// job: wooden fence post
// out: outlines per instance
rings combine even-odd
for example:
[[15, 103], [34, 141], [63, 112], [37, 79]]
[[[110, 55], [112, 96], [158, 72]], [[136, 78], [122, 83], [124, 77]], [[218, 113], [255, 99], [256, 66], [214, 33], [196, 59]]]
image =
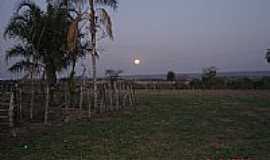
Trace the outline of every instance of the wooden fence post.
[[8, 112], [9, 122], [9, 126], [10, 128], [14, 127], [14, 118], [13, 120], [14, 116], [13, 118], [14, 114], [14, 106], [15, 108], [14, 103], [14, 94], [12, 91], [10, 98], [9, 108]]
[[105, 103], [105, 98], [106, 94], [105, 96], [106, 93], [105, 84], [101, 84], [100, 91], [101, 89], [101, 92], [100, 99], [101, 97], [100, 102], [100, 112], [103, 113], [105, 112], [105, 105], [106, 101]]
[[126, 88], [126, 83], [123, 83], [122, 90], [122, 95], [123, 93], [122, 98], [122, 106], [123, 108], [126, 107], [127, 91]]
[[127, 92], [128, 96], [129, 105], [132, 105], [132, 92], [130, 86], [128, 84], [127, 89], [128, 94]]
[[48, 124], [48, 111], [49, 107], [50, 93], [50, 88], [48, 84], [46, 86], [46, 102], [45, 106], [44, 119], [44, 123], [45, 125]]
[[90, 88], [87, 89], [88, 105], [88, 117], [90, 120], [91, 116], [92, 113], [91, 112], [91, 105], [92, 107], [91, 102], [91, 96], [92, 94], [90, 92]]
[[132, 102], [132, 106], [134, 104], [136, 104], [136, 93], [135, 89], [131, 83], [131, 88], [130, 86], [131, 92]]
[[19, 87], [19, 119], [22, 120], [23, 119], [22, 110], [22, 89], [23, 88]]
[[119, 108], [119, 91], [117, 87], [117, 81], [115, 81], [114, 83], [115, 97], [114, 95], [115, 99], [115, 107], [117, 111]]
[[32, 120], [33, 119], [33, 115], [34, 101], [34, 84], [32, 79], [31, 81], [31, 96], [30, 109], [30, 119]]
[[112, 111], [113, 109], [113, 87], [111, 81], [109, 84], [109, 91], [108, 89], [109, 93], [109, 111]]
[[67, 84], [67, 83], [68, 82], [64, 83], [64, 90], [65, 94], [64, 92], [65, 100], [65, 111], [67, 111], [69, 103], [68, 96], [68, 92], [69, 92]]
[[16, 132], [14, 128], [14, 113], [15, 105], [14, 96], [14, 92], [12, 92], [10, 98], [9, 108], [8, 112], [9, 122], [9, 127], [11, 131], [12, 136], [15, 137], [16, 137]]
[[83, 89], [85, 85], [84, 86], [85, 81], [83, 79], [83, 83], [80, 84], [80, 99], [79, 106], [80, 112], [82, 110], [83, 100], [84, 93], [83, 92], [84, 90]]
[[107, 102], [108, 96], [108, 92], [107, 87], [108, 87], [106, 83], [104, 85], [104, 111], [107, 112], [108, 110], [108, 100]]

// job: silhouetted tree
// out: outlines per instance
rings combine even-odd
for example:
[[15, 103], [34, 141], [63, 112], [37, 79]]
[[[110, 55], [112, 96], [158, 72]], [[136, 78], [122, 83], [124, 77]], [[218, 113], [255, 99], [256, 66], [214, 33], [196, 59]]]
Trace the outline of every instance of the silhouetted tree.
[[167, 74], [167, 81], [175, 81], [176, 80], [176, 76], [174, 72], [173, 71], [169, 71]]
[[[80, 21], [87, 21], [86, 28], [89, 29], [89, 33], [90, 31], [89, 40], [89, 49], [92, 59], [92, 70], [94, 98], [93, 100], [94, 102], [94, 106], [92, 107], [96, 108], [97, 106], [97, 88], [96, 67], [96, 58], [97, 58], [99, 54], [98, 53], [97, 46], [98, 34], [101, 34], [101, 38], [103, 38], [107, 36], [111, 39], [113, 39], [112, 26], [112, 22], [108, 12], [101, 6], [109, 7], [115, 9], [119, 6], [117, 0], [88, 0], [88, 4], [89, 12], [80, 14], [70, 26], [69, 30], [68, 39], [69, 45], [72, 46], [72, 42], [76, 42], [75, 39], [77, 39], [78, 33], [78, 27], [77, 23]], [[87, 4], [86, 0], [81, 4]], [[83, 1], [76, 1], [81, 3]]]
[[57, 78], [56, 73], [67, 67], [69, 63], [69, 58], [66, 54], [67, 48], [67, 41], [66, 37], [68, 29], [68, 26], [71, 22], [66, 15], [64, 10], [50, 5], [47, 6], [46, 12], [42, 11], [36, 4], [30, 1], [22, 1], [19, 5], [16, 12], [12, 18], [11, 18], [5, 31], [4, 36], [13, 39], [18, 40], [16, 45], [12, 48], [7, 51], [7, 58], [21, 57], [20, 61], [14, 64], [9, 70], [14, 71], [21, 71], [26, 70], [30, 67], [38, 70], [42, 70], [47, 79], [50, 84], [54, 84]]
[[217, 72], [217, 68], [213, 66], [212, 67], [204, 68], [203, 70], [202, 77], [202, 81], [204, 85], [206, 88], [210, 88], [213, 87], [214, 84], [216, 79]]

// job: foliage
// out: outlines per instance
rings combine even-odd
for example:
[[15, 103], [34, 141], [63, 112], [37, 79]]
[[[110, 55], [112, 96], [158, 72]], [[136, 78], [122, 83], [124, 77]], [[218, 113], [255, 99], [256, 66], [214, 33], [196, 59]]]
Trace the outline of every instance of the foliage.
[[203, 88], [203, 84], [201, 80], [199, 79], [193, 79], [192, 81], [191, 79], [190, 85], [192, 89], [202, 89]]
[[197, 79], [193, 79], [190, 83], [190, 88], [197, 89], [270, 89], [270, 79], [269, 77], [265, 77], [252, 79], [247, 77], [231, 78], [220, 77], [216, 77], [212, 83], [206, 87], [205, 82], [204, 82], [201, 80]]
[[205, 69], [204, 68], [201, 80], [199, 79], [193, 79], [190, 83], [190, 88], [197, 89], [270, 89], [270, 78], [268, 77], [257, 78], [241, 77], [223, 77], [217, 76], [217, 72], [215, 67], [210, 67]]
[[42, 65], [41, 65], [36, 61], [39, 57], [36, 50], [40, 43], [40, 30], [42, 21], [41, 19], [43, 12], [35, 3], [28, 1], [22, 1], [17, 8], [16, 12], [9, 22], [6, 28], [3, 37], [13, 39], [20, 42], [15, 44], [13, 48], [8, 49], [6, 52], [6, 60], [8, 61], [9, 59], [18, 57], [22, 58], [9, 68], [9, 71], [14, 72], [20, 72], [24, 71], [29, 74], [33, 74], [41, 70]]
[[243, 78], [239, 78], [232, 80], [231, 79], [228, 83], [228, 88], [233, 89], [252, 89], [256, 88], [254, 86], [255, 81], [254, 81], [249, 78], [245, 77]]
[[115, 70], [109, 69], [105, 71], [105, 75], [112, 81], [114, 81], [120, 78], [120, 74], [124, 73], [123, 72], [122, 70]]
[[217, 68], [213, 66], [212, 67], [206, 68], [203, 69], [202, 77], [202, 81], [206, 89], [207, 88], [211, 88], [211, 86], [213, 86], [216, 82]]
[[[115, 0], [89, 0], [88, 7], [88, 11], [83, 12], [79, 12], [79, 14], [70, 26], [69, 28], [68, 35], [68, 45], [71, 46], [76, 46], [73, 44], [71, 44], [77, 42], [73, 39], [77, 39], [78, 36], [80, 31], [78, 23], [79, 21], [82, 22], [82, 28], [86, 30], [89, 35], [89, 39], [85, 40], [92, 59], [92, 67], [93, 89], [93, 96], [94, 94], [93, 103], [93, 107], [96, 108], [97, 106], [97, 83], [96, 70], [97, 66], [96, 63], [97, 59], [96, 59], [99, 55], [97, 47], [97, 40], [102, 39], [107, 36], [111, 39], [113, 39], [112, 26], [112, 22], [108, 12], [107, 11], [104, 7], [109, 7], [115, 9], [117, 8], [118, 2]], [[76, 4], [86, 4], [86, 2], [82, 3], [82, 1], [78, 1], [74, 3]], [[68, 10], [68, 2], [69, 1], [65, 0], [66, 7]], [[89, 111], [89, 119], [91, 115]], [[98, 35], [102, 35], [99, 38]], [[73, 2], [75, 1], [70, 1]]]
[[22, 1], [19, 5], [16, 12], [10, 21], [5, 31], [4, 36], [11, 39], [20, 40], [14, 47], [7, 51], [7, 59], [15, 57], [19, 57], [23, 58], [21, 62], [17, 63], [10, 68], [11, 71], [22, 71], [28, 68], [30, 63], [35, 69], [42, 70], [51, 84], [55, 83], [57, 78], [56, 73], [68, 67], [69, 61], [69, 57], [67, 54], [67, 42], [66, 36], [71, 19], [68, 18], [64, 9], [48, 4], [46, 11], [42, 11], [34, 2], [28, 1]]
[[169, 71], [167, 74], [167, 81], [175, 81], [176, 79], [176, 75], [173, 71]]

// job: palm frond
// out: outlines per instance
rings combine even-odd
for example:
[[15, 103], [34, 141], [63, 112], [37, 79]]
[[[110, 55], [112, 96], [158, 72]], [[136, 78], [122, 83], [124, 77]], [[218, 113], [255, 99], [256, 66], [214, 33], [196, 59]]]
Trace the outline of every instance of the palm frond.
[[116, 0], [95, 0], [95, 3], [99, 5], [110, 7], [114, 9], [117, 9], [118, 7], [118, 1]]
[[16, 12], [17, 13], [19, 13], [20, 12], [22, 8], [27, 7], [29, 8], [29, 12], [30, 11], [33, 13], [41, 13], [41, 10], [38, 5], [36, 5], [33, 1], [29, 0], [24, 0], [20, 2], [17, 7]]
[[67, 38], [68, 47], [69, 51], [71, 51], [75, 49], [76, 47], [76, 45], [79, 33], [78, 28], [78, 24], [80, 20], [81, 16], [78, 16], [70, 25], [68, 29]]
[[28, 60], [22, 60], [18, 62], [17, 62], [8, 69], [9, 71], [13, 73], [25, 71], [34, 66], [34, 64]]
[[69, 9], [79, 6], [79, 7], [83, 7], [85, 3], [86, 5], [88, 1], [89, 0], [47, 0], [49, 4], [60, 7], [67, 7]]
[[80, 30], [81, 30], [83, 26], [84, 28], [85, 23], [82, 24], [80, 28], [79, 27], [79, 23], [84, 20], [87, 19], [88, 21], [89, 17], [87, 12], [83, 12], [85, 13], [80, 13], [71, 23], [68, 28], [67, 39], [67, 44], [69, 51], [71, 51], [75, 49], [76, 47], [77, 41], [82, 35], [81, 33], [80, 35]]
[[19, 44], [17, 45], [12, 48], [11, 47], [8, 51], [7, 49], [5, 57], [6, 61], [7, 61], [11, 58], [20, 57], [24, 57], [28, 58], [31, 57], [32, 53], [32, 51], [31, 47], [23, 47], [23, 46]]
[[110, 16], [107, 11], [103, 8], [99, 8], [98, 10], [99, 16], [98, 15], [99, 19], [100, 23], [101, 23], [105, 30], [105, 31], [112, 40], [113, 38], [112, 23], [111, 17]]
[[23, 40], [28, 39], [29, 41], [32, 37], [28, 36], [31, 35], [31, 29], [35, 24], [33, 23], [39, 20], [42, 14], [42, 12], [40, 8], [34, 3], [33, 2], [28, 0], [23, 0], [17, 7], [17, 9], [15, 13], [11, 19], [10, 20], [5, 30], [3, 35], [6, 40], [7, 37], [12, 38], [17, 38]]
[[5, 39], [10, 38], [17, 38], [15, 37], [25, 38], [26, 34], [27, 35], [26, 31], [27, 32], [24, 28], [26, 27], [26, 23], [22, 21], [21, 15], [20, 17], [14, 16], [14, 18], [13, 16], [5, 29], [4, 33], [3, 35]]

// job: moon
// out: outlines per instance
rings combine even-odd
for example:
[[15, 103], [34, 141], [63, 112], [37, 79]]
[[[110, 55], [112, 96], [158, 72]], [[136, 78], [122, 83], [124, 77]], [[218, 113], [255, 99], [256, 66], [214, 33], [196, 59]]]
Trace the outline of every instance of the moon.
[[134, 62], [135, 65], [138, 65], [142, 62], [138, 59], [135, 59]]

